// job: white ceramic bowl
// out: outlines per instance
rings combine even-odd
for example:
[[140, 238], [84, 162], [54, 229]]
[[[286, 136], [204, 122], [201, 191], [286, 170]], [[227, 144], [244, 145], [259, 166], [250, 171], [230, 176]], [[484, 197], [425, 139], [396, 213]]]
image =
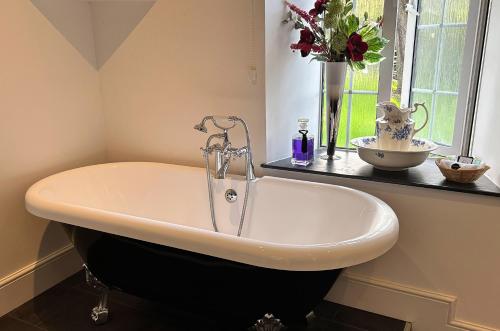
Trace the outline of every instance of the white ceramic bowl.
[[438, 148], [438, 146], [432, 142], [422, 139], [413, 139], [410, 146], [409, 150], [405, 151], [401, 151], [385, 150], [380, 148], [376, 136], [369, 136], [367, 137], [362, 137], [351, 140], [352, 145], [357, 146], [359, 157], [363, 160], [378, 169], [392, 171], [399, 171], [420, 165], [427, 159], [430, 153]]

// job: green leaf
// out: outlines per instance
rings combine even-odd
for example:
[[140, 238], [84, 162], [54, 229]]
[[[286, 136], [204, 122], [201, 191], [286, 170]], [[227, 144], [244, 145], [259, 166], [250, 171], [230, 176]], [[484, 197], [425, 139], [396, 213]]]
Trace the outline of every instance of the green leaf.
[[379, 34], [380, 30], [377, 24], [371, 23], [362, 27], [359, 32], [363, 40], [363, 41], [367, 42], [370, 40], [374, 38], [379, 37]]
[[343, 15], [344, 16], [346, 16], [351, 13], [351, 12], [353, 8], [353, 3], [352, 1], [348, 1], [345, 6], [344, 8]]
[[380, 37], [375, 37], [377, 38], [373, 38], [367, 41], [368, 47], [368, 51], [373, 52], [379, 52], [384, 49], [385, 46], [387, 45], [388, 41], [387, 39]]
[[357, 61], [355, 62], [351, 61], [351, 66], [354, 71], [365, 71], [366, 69], [366, 65], [361, 61]]
[[385, 59], [381, 54], [373, 52], [367, 52], [363, 55], [364, 57], [364, 59], [367, 63], [372, 64], [378, 63], [384, 60]]
[[347, 42], [347, 38], [344, 34], [340, 33], [332, 34], [332, 35], [330, 39], [330, 46], [335, 52], [339, 53], [343, 52], [346, 48]]
[[332, 15], [331, 13], [327, 13], [325, 16], [324, 23], [325, 28], [330, 29], [336, 28], [338, 25], [339, 19], [337, 15]]
[[311, 61], [310, 59], [310, 63], [315, 60], [318, 61], [322, 62], [326, 62], [328, 61], [328, 57], [327, 56], [318, 54], [319, 55], [316, 55], [312, 56]]
[[357, 31], [359, 27], [359, 19], [353, 14], [352, 14], [347, 17], [347, 25], [348, 29], [347, 34], [349, 36], [353, 33]]
[[340, 19], [338, 22], [338, 27], [339, 29], [344, 35], [348, 37], [350, 36], [349, 32], [349, 28], [346, 19]]

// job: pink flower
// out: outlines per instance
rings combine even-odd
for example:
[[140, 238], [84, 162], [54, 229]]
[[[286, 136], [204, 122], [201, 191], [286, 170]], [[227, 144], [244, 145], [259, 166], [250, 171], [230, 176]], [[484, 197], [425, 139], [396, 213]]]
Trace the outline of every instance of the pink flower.
[[368, 48], [368, 44], [362, 40], [362, 38], [359, 34], [355, 33], [353, 33], [349, 38], [347, 42], [346, 51], [347, 49], [347, 55], [351, 60], [352, 61], [363, 61], [364, 57], [363, 54], [367, 52]]
[[308, 23], [314, 30], [319, 31], [319, 27], [316, 22], [315, 19], [306, 12], [295, 5], [287, 1], [285, 1], [286, 5], [294, 12]]

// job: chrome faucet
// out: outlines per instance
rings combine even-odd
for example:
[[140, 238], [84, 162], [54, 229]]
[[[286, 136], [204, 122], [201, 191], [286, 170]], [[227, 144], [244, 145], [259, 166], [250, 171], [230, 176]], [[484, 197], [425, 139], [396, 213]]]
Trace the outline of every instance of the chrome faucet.
[[[225, 178], [230, 166], [231, 160], [233, 159], [245, 157], [246, 165], [246, 180], [245, 193], [237, 235], [241, 235], [244, 223], [251, 181], [255, 179], [253, 160], [250, 142], [249, 130], [244, 120], [234, 116], [206, 116], [200, 123], [194, 126], [195, 129], [201, 132], [207, 133], [206, 121], [211, 121], [215, 127], [223, 132], [210, 135], [207, 140], [205, 146], [201, 148], [205, 161], [211, 216], [214, 231], [219, 231], [217, 226], [213, 196], [212, 179], [210, 168], [209, 156], [213, 153], [215, 154], [215, 169], [214, 176], [217, 180]], [[246, 137], [246, 146], [239, 148], [233, 148], [228, 136], [228, 131], [235, 127], [238, 123], [242, 125], [244, 129]], [[222, 143], [211, 143], [215, 139], [219, 139]]]
[[[235, 159], [245, 157], [246, 161], [246, 175], [247, 179], [251, 180], [255, 179], [253, 160], [250, 144], [250, 138], [248, 128], [245, 122], [240, 118], [233, 116], [206, 116], [200, 123], [194, 126], [195, 129], [201, 132], [207, 133], [206, 121], [211, 121], [216, 128], [222, 130], [222, 133], [213, 134], [208, 138], [204, 148], [201, 149], [207, 156], [213, 153], [215, 154], [215, 172], [214, 177], [217, 179], [223, 179], [225, 178], [232, 159]], [[239, 122], [242, 125], [245, 131], [246, 139], [246, 146], [239, 148], [234, 148], [229, 140], [228, 131], [236, 126]], [[222, 145], [219, 143], [211, 144], [213, 139], [218, 139], [222, 141]], [[226, 121], [226, 126], [221, 122]]]

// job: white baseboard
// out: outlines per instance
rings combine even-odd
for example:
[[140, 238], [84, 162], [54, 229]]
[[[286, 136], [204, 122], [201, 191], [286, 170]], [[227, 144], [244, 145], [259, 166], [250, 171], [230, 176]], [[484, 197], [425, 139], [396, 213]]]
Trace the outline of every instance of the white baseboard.
[[358, 274], [347, 271], [341, 275], [326, 299], [331, 301], [407, 321], [412, 323], [412, 331], [455, 331], [459, 330], [476, 331], [500, 331], [498, 329], [472, 322], [458, 319], [455, 314], [458, 298], [454, 296], [433, 292]]
[[24, 267], [0, 280], [0, 316], [4, 315], [52, 287], [63, 280], [82, 269], [82, 263], [80, 257], [72, 245], [68, 245], [35, 262]]
[[[500, 331], [500, 329], [458, 319], [455, 315], [458, 297], [411, 287], [409, 286], [346, 271], [340, 277], [326, 299], [331, 301], [399, 319], [412, 323], [412, 331], [456, 331], [460, 330], [471, 331]], [[0, 316], [2, 316], [82, 269], [82, 262], [78, 254], [72, 245], [68, 245], [40, 260], [24, 267], [0, 280]]]

